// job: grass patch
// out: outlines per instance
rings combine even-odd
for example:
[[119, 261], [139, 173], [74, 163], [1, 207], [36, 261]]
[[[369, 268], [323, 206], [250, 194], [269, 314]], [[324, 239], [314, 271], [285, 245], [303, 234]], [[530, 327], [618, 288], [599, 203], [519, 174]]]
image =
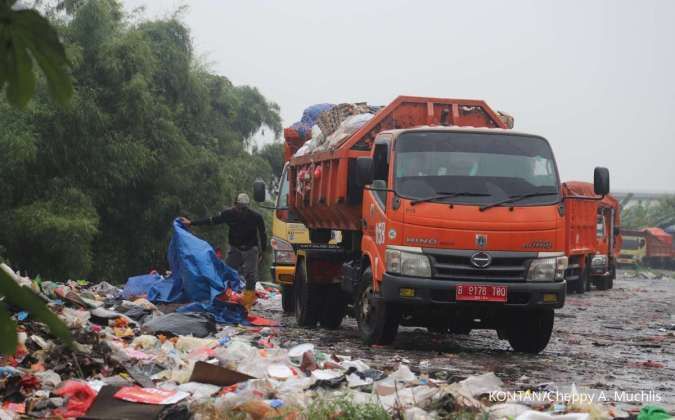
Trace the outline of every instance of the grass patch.
[[330, 419], [363, 420], [388, 420], [393, 418], [388, 414], [386, 410], [376, 403], [370, 403], [358, 404], [353, 401], [347, 393], [336, 398], [330, 398], [322, 397], [314, 399], [305, 412], [305, 418], [312, 420], [317, 419]]

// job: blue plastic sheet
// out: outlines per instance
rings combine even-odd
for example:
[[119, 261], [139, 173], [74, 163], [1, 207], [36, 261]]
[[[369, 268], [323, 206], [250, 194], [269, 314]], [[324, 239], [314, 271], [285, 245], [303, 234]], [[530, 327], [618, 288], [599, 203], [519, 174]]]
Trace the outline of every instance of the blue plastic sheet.
[[131, 277], [129, 278], [122, 292], [122, 297], [125, 299], [129, 299], [134, 297], [147, 295], [150, 289], [154, 286], [159, 284], [163, 279], [163, 277], [156, 273], [142, 275]]
[[169, 278], [158, 282], [148, 289], [148, 300], [157, 303], [190, 303], [177, 309], [177, 312], [210, 312], [218, 322], [231, 323], [246, 323], [246, 312], [242, 306], [219, 301], [215, 299], [229, 288], [236, 292], [241, 292], [241, 280], [238, 273], [217, 257], [214, 249], [209, 243], [195, 236], [176, 219], [173, 224], [173, 236], [170, 243], [167, 256], [172, 274]]
[[311, 132], [313, 125], [315, 125], [321, 113], [328, 110], [332, 109], [335, 105], [327, 103], [322, 103], [309, 106], [304, 110], [300, 121], [294, 123], [290, 126], [299, 133], [300, 137], [308, 139], [311, 137]]

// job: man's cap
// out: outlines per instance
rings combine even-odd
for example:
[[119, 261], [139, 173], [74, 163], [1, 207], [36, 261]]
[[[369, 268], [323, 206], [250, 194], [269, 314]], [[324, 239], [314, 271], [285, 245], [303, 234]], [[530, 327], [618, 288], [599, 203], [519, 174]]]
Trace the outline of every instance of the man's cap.
[[241, 193], [237, 195], [236, 203], [239, 204], [246, 205], [250, 204], [250, 199], [247, 193]]

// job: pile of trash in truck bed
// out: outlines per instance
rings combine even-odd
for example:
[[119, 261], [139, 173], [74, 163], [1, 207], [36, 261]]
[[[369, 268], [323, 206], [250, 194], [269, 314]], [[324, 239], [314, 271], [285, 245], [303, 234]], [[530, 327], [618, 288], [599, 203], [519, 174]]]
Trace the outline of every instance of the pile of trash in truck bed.
[[[210, 260], [212, 249], [187, 236], [190, 232], [174, 231], [172, 272], [167, 278], [155, 274], [132, 278], [123, 289], [105, 282], [92, 284], [82, 281], [52, 282], [26, 278], [3, 266], [17, 284], [35, 290], [71, 331], [75, 342], [73, 350], [54, 337], [46, 326], [25, 311], [6, 305], [17, 325], [19, 344], [14, 355], [0, 356], [0, 420], [28, 417], [103, 419], [182, 419], [273, 418], [296, 419], [333, 418], [390, 418], [421, 419], [461, 417], [536, 419], [558, 418], [577, 419], [628, 417], [613, 406], [571, 400], [565, 404], [526, 398], [517, 402], [492, 397], [505, 394], [502, 381], [491, 372], [454, 382], [430, 377], [423, 366], [413, 366], [403, 358], [393, 361], [390, 367], [378, 369], [338, 351], [328, 352], [310, 343], [294, 342], [284, 336], [284, 328], [275, 321], [248, 313], [237, 302], [237, 282], [218, 260]], [[258, 285], [258, 301], [252, 310], [267, 314], [281, 312], [281, 295], [273, 284]], [[545, 384], [518, 390], [527, 395], [551, 390]], [[205, 286], [200, 289], [193, 283], [208, 271], [214, 275]], [[176, 255], [187, 257], [193, 264], [186, 268]]]
[[[293, 156], [301, 156], [311, 153], [333, 150], [368, 122], [383, 107], [370, 106], [365, 103], [343, 103], [338, 105], [328, 104], [318, 104], [305, 108], [301, 120], [284, 130], [284, 136], [287, 144], [293, 152]], [[291, 156], [286, 156], [287, 161]]]

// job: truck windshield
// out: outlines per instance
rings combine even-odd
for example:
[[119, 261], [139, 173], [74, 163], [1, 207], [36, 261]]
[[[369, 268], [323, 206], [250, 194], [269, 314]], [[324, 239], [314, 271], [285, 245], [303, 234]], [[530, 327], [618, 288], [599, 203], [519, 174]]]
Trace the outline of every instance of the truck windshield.
[[631, 237], [627, 237], [623, 237], [622, 249], [627, 250], [635, 250], [639, 249], [639, 239], [637, 238]]
[[558, 193], [535, 195], [559, 190], [557, 171], [550, 146], [543, 138], [528, 135], [425, 131], [402, 133], [396, 141], [395, 189], [398, 194], [407, 198], [419, 200], [446, 191], [469, 191], [475, 194], [450, 197], [443, 202], [475, 204], [486, 204], [516, 196], [533, 194], [510, 205], [525, 205], [554, 203], [559, 200]]

